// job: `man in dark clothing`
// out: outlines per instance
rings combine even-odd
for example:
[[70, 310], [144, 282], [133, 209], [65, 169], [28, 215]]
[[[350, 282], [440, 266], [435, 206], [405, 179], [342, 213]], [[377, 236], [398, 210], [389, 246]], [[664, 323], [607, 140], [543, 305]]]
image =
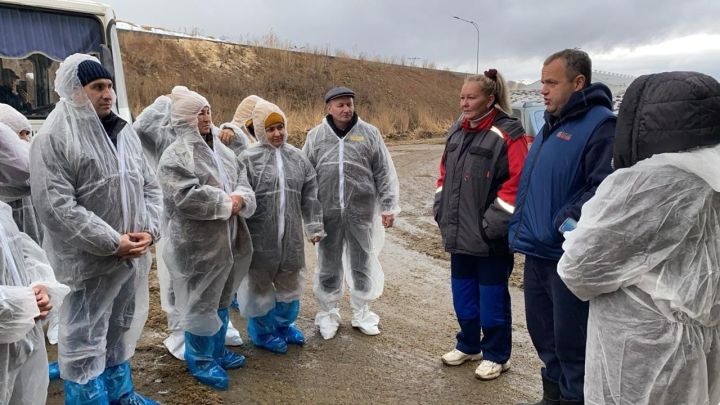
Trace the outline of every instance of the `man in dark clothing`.
[[567, 49], [547, 57], [542, 70], [542, 92], [546, 107], [545, 124], [532, 146], [522, 173], [515, 212], [510, 222], [509, 237], [511, 249], [526, 255], [524, 274], [524, 289], [527, 325], [532, 341], [545, 367], [541, 370], [544, 398], [536, 404], [582, 404], [588, 306], [569, 291], [557, 274], [557, 265], [562, 253], [563, 236], [559, 227], [579, 219], [582, 205], [592, 197], [597, 187], [612, 170], [611, 165], [615, 120], [612, 110], [611, 91], [601, 83], [591, 84], [591, 60], [584, 51]]
[[19, 90], [16, 84], [19, 78], [13, 70], [8, 68], [3, 68], [0, 74], [0, 103], [7, 104], [20, 111], [27, 111], [30, 107], [26, 100], [26, 94]]

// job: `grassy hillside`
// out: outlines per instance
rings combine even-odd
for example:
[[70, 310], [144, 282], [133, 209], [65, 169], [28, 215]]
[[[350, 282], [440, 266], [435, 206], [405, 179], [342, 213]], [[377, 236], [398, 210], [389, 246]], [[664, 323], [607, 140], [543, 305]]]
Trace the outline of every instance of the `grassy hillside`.
[[120, 31], [120, 41], [131, 108], [135, 117], [159, 95], [169, 93], [174, 85], [185, 85], [207, 97], [213, 108], [214, 122], [218, 124], [230, 120], [238, 103], [248, 94], [256, 94], [279, 105], [287, 113], [292, 144], [301, 144], [307, 130], [318, 124], [324, 115], [323, 95], [331, 86], [342, 85], [353, 88], [356, 93], [356, 109], [362, 118], [378, 127], [387, 138], [427, 137], [444, 133], [459, 112], [458, 99], [463, 76], [452, 72], [401, 66], [315, 54], [165, 36], [140, 32]]

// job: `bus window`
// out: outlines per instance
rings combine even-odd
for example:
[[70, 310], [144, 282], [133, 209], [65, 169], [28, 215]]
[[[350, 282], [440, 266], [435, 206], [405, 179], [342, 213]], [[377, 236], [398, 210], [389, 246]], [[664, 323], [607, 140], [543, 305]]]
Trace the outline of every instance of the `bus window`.
[[0, 43], [0, 102], [11, 105], [30, 119], [45, 119], [59, 99], [54, 90], [55, 75], [61, 61], [73, 53], [100, 54], [101, 44], [105, 42], [102, 23], [98, 18], [90, 15], [65, 13], [7, 4], [0, 4], [0, 35], [3, 39]]

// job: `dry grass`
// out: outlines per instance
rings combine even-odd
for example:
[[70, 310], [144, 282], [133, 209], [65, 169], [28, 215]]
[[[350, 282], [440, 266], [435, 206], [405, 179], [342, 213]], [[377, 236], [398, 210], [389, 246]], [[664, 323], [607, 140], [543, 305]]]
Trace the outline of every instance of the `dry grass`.
[[326, 49], [317, 49], [312, 53], [171, 37], [140, 32], [120, 31], [120, 37], [131, 109], [136, 116], [159, 95], [169, 93], [174, 85], [185, 85], [207, 97], [213, 108], [214, 119], [217, 124], [230, 120], [240, 100], [250, 94], [256, 94], [277, 104], [287, 113], [292, 144], [300, 145], [309, 129], [318, 124], [324, 115], [323, 95], [331, 86], [342, 85], [353, 88], [356, 92], [357, 111], [363, 119], [375, 125], [389, 138], [427, 137], [444, 133], [458, 113], [457, 99], [463, 76], [452, 72], [330, 56]]

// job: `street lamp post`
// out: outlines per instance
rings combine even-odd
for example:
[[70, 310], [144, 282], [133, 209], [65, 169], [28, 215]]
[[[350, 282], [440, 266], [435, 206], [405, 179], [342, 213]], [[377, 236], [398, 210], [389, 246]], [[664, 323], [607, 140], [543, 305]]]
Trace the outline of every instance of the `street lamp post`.
[[480, 33], [478, 25], [473, 21], [464, 19], [460, 17], [456, 16], [453, 16], [453, 18], [462, 21], [472, 24], [475, 29], [476, 29], [477, 33], [477, 41], [476, 62], [476, 74], [480, 73], [479, 72], [479, 51]]

